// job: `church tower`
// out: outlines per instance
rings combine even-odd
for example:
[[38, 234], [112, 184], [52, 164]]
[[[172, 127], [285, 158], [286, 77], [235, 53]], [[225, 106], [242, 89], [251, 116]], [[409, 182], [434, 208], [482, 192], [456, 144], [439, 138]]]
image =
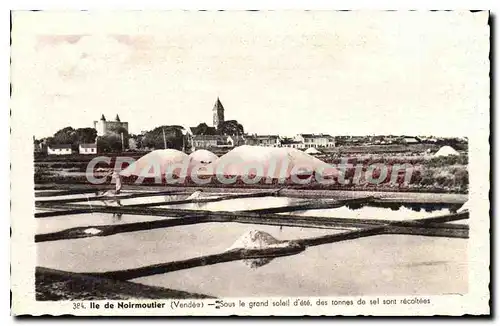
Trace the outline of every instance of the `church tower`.
[[224, 108], [222, 104], [219, 99], [218, 97], [213, 108], [213, 126], [218, 129], [219, 129], [222, 124], [224, 121]]

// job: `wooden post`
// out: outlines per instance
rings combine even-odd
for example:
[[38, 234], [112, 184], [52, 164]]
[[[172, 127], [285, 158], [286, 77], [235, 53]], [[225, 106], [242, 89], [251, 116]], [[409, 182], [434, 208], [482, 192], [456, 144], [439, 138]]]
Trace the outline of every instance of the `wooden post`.
[[163, 135], [164, 145], [164, 149], [167, 149], [166, 137], [165, 132], [163, 126], [162, 128]]

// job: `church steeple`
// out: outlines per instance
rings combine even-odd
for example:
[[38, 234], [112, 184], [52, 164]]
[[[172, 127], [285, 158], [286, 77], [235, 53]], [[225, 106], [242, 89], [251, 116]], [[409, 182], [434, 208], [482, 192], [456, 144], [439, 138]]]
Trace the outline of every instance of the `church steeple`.
[[100, 120], [105, 121], [106, 121], [106, 119], [103, 113]]
[[217, 128], [218, 130], [224, 121], [224, 108], [218, 96], [217, 99], [214, 105], [213, 110], [213, 126]]
[[120, 122], [120, 119], [118, 114], [117, 113], [115, 120], [115, 121]]

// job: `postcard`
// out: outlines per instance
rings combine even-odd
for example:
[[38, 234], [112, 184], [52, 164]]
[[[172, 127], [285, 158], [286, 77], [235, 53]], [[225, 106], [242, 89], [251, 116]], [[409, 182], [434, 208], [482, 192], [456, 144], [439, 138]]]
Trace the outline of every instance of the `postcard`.
[[490, 275], [490, 143], [490, 12], [484, 11], [162, 11], [12, 11], [11, 52], [11, 267], [12, 315], [137, 316], [433, 316], [489, 315]]

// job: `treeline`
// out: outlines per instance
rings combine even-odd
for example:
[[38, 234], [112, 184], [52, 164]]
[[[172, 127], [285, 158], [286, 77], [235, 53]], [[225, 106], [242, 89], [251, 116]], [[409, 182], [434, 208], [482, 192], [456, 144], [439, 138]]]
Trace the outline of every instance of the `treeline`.
[[34, 143], [35, 149], [41, 150], [45, 150], [47, 146], [70, 145], [73, 151], [78, 151], [79, 144], [89, 144], [96, 143], [100, 152], [109, 152], [120, 151], [124, 149], [128, 149], [129, 145], [128, 141], [129, 137], [127, 129], [122, 128], [118, 128], [115, 130], [110, 130], [107, 135], [98, 137], [96, 129], [92, 128], [81, 128], [75, 129], [72, 127], [66, 127], [56, 132], [53, 136], [41, 139], [34, 139]]
[[96, 139], [97, 135], [97, 131], [93, 128], [81, 128], [75, 129], [71, 127], [65, 127], [55, 133], [52, 137], [48, 137], [40, 140], [34, 139], [35, 148], [42, 146], [67, 145], [71, 145], [73, 150], [78, 150], [79, 144], [88, 143], [94, 143]]

